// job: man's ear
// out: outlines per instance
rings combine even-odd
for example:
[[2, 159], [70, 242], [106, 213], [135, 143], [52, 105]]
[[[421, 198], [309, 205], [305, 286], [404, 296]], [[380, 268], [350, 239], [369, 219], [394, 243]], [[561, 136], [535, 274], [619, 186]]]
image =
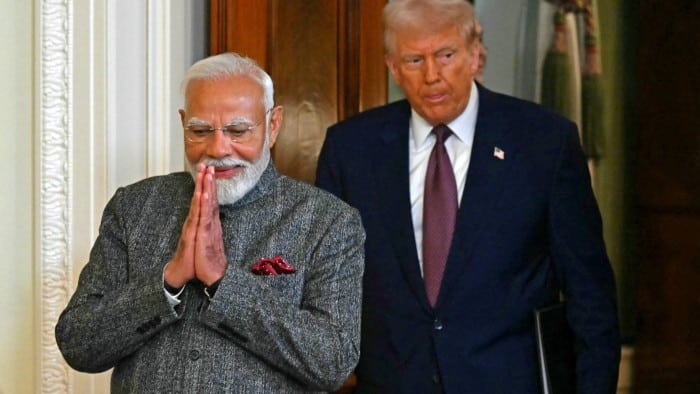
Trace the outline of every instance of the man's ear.
[[398, 84], [397, 78], [398, 72], [397, 68], [398, 66], [395, 61], [394, 58], [389, 55], [385, 55], [385, 63], [394, 81]]
[[179, 109], [179, 113], [181, 122], [183, 129], [185, 126], [185, 113], [184, 109]]
[[282, 124], [284, 110], [283, 106], [279, 105], [274, 107], [271, 111], [270, 118], [269, 133], [269, 137], [270, 149], [274, 146]]
[[470, 68], [473, 74], [477, 73], [479, 68], [480, 54], [481, 45], [478, 40], [474, 40], [469, 49], [470, 55]]

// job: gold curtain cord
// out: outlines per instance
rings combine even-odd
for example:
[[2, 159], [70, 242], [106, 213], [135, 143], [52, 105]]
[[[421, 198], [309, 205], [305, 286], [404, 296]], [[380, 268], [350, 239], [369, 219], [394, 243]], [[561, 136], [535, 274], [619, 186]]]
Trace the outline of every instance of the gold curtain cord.
[[548, 2], [554, 4], [558, 6], [560, 10], [566, 13], [570, 12], [579, 13], [585, 11], [586, 7], [590, 7], [591, 3], [591, 0], [545, 0]]
[[597, 10], [591, 1], [584, 8], [584, 60], [582, 70], [582, 145], [587, 157], [594, 160], [600, 159], [604, 152], [604, 124], [603, 119], [605, 110], [603, 90], [603, 83], [601, 78], [602, 72], [599, 43], [599, 32], [597, 18]]
[[[600, 55], [599, 33], [597, 23], [596, 0], [545, 0], [557, 7], [554, 17], [554, 25], [552, 42], [543, 62], [541, 93], [541, 103], [553, 110], [573, 120], [575, 101], [571, 96], [576, 95], [580, 96], [581, 132], [581, 141], [584, 152], [589, 159], [596, 161], [602, 157], [604, 152], [604, 116], [605, 108], [601, 75], [602, 71]], [[583, 60], [579, 76], [574, 75], [570, 66], [571, 49], [566, 44], [565, 16], [569, 13], [582, 14], [583, 25], [578, 27], [584, 29], [583, 42]], [[572, 78], [580, 78], [580, 91], [572, 91]]]

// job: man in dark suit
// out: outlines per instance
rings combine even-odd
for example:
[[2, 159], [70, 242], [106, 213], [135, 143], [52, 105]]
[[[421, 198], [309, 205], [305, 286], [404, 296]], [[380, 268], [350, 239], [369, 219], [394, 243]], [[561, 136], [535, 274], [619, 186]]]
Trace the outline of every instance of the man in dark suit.
[[575, 124], [532, 103], [495, 93], [472, 81], [478, 68], [478, 45], [472, 6], [464, 0], [392, 0], [384, 10], [386, 65], [408, 99], [367, 111], [330, 127], [319, 158], [316, 182], [360, 210], [367, 235], [363, 297], [361, 355], [356, 371], [358, 392], [425, 393], [540, 393], [533, 310], [556, 303], [562, 293], [567, 300], [567, 319], [575, 335], [577, 393], [614, 393], [620, 357], [614, 280], [602, 237], [601, 220]]

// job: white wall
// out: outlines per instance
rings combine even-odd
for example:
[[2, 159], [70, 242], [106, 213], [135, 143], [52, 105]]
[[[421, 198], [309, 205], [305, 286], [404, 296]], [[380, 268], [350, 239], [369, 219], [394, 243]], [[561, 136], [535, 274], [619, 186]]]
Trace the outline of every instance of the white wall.
[[488, 49], [487, 63], [484, 74], [485, 85], [491, 89], [502, 93], [511, 94], [515, 93], [515, 84], [514, 77], [517, 65], [516, 59], [521, 23], [521, 15], [528, 0], [475, 0], [475, 12], [484, 29], [484, 43]]
[[53, 336], [55, 321], [73, 290], [94, 238], [104, 204], [116, 188], [147, 176], [183, 169], [182, 138], [176, 109], [180, 106], [179, 81], [187, 67], [207, 53], [207, 3], [200, 0], [163, 1], [159, 0], [48, 0], [18, 1], [2, 0], [3, 12], [0, 17], [0, 45], [3, 49], [3, 59], [0, 63], [0, 105], [3, 122], [0, 155], [6, 164], [4, 191], [0, 195], [0, 247], [4, 258], [0, 260], [0, 394], [47, 392], [108, 392], [108, 375], [97, 376], [74, 372], [67, 367], [57, 350]]
[[107, 90], [109, 94], [107, 126], [110, 150], [108, 154], [108, 195], [112, 194], [116, 188], [136, 181], [148, 176], [182, 170], [184, 166], [182, 131], [177, 110], [182, 105], [179, 82], [186, 69], [195, 61], [207, 54], [208, 20], [207, 2], [199, 0], [173, 1], [151, 0], [108, 0], [107, 34], [108, 38]]
[[552, 17], [555, 7], [542, 0], [475, 0], [475, 12], [484, 28], [484, 42], [488, 49], [487, 63], [484, 74], [484, 84], [492, 90], [533, 101], [538, 101], [543, 59], [551, 41]]
[[[556, 6], [543, 0], [476, 0], [475, 11], [484, 28], [484, 40], [488, 50], [487, 62], [484, 74], [484, 83], [489, 89], [539, 103], [542, 79], [542, 68], [546, 54], [552, 42], [553, 30], [553, 20]], [[580, 74], [580, 32], [576, 28], [578, 16], [568, 13], [565, 22], [567, 33], [567, 44], [570, 55], [569, 59], [571, 69], [574, 75]], [[580, 126], [581, 114], [580, 94], [574, 94], [571, 98], [573, 102], [572, 110], [567, 116]], [[580, 80], [575, 78], [570, 81], [572, 92], [580, 92]]]
[[2, 254], [0, 261], [0, 355], [0, 393], [34, 393], [33, 378], [34, 353], [33, 336], [34, 329], [33, 288], [33, 228], [32, 221], [34, 184], [33, 173], [33, 90], [32, 77], [33, 55], [32, 47], [33, 5], [31, 1], [4, 1], [0, 17], [0, 47], [3, 53], [0, 65], [0, 116], [3, 123], [0, 133], [0, 156], [5, 164], [3, 190], [0, 194], [0, 247]]

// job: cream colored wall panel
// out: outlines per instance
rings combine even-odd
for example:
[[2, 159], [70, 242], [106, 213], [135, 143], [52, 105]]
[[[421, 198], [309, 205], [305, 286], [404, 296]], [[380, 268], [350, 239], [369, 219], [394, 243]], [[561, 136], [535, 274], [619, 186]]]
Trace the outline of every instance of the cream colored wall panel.
[[0, 112], [2, 116], [3, 126], [1, 131], [0, 156], [5, 164], [5, 168], [0, 196], [0, 248], [2, 255], [0, 262], [0, 317], [0, 393], [34, 393], [34, 353], [33, 264], [33, 233], [32, 216], [34, 187], [33, 176], [33, 117], [32, 113], [34, 94], [32, 80], [33, 55], [32, 50], [32, 29], [33, 7], [32, 2], [4, 1], [0, 18], [0, 45], [4, 57], [0, 64]]
[[[35, 330], [30, 330], [19, 320], [13, 321], [8, 331], [26, 332], [28, 337], [24, 349], [36, 348], [36, 352], [29, 352], [29, 371], [17, 374], [17, 379], [28, 392], [109, 393], [109, 373], [87, 374], [72, 371], [63, 360], [55, 343], [54, 332], [55, 322], [76, 287], [80, 271], [88, 259], [90, 249], [96, 237], [102, 210], [116, 188], [149, 176], [183, 169], [181, 132], [177, 115], [179, 81], [187, 67], [205, 52], [206, 21], [191, 19], [205, 17], [203, 2], [195, 0], [172, 2], [129, 0], [78, 0], [46, 1], [36, 0], [33, 18], [35, 35], [34, 55], [36, 69], [33, 76], [36, 95], [33, 107], [35, 130], [27, 138], [30, 148], [33, 136], [34, 152], [26, 160], [34, 165], [34, 241], [26, 240], [28, 253], [33, 250], [35, 279], [20, 281], [22, 286], [29, 286], [27, 299], [34, 299]], [[23, 392], [10, 385], [6, 392]], [[25, 201], [31, 205], [31, 188]], [[1, 365], [15, 362], [0, 358]], [[28, 212], [29, 235], [32, 221]], [[35, 390], [26, 381], [34, 381]], [[0, 394], [7, 389], [0, 385]]]

